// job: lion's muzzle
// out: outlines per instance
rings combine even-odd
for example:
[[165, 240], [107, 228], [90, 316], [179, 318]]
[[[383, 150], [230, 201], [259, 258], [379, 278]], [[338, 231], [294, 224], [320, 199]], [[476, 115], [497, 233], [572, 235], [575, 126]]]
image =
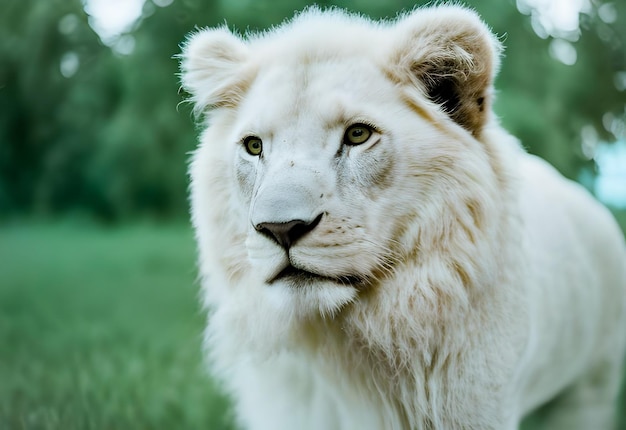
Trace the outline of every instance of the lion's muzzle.
[[267, 172], [252, 201], [250, 213], [250, 220], [255, 230], [287, 250], [297, 241], [315, 229], [322, 220], [324, 212], [321, 207], [322, 202], [318, 194], [311, 185], [315, 185], [317, 181], [310, 169], [284, 168], [284, 163], [280, 172]]

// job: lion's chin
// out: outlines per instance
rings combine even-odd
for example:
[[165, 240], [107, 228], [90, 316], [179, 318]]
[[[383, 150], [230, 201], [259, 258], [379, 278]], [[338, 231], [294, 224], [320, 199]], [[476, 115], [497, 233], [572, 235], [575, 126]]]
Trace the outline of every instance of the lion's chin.
[[308, 318], [319, 316], [324, 318], [334, 316], [343, 308], [355, 300], [358, 292], [357, 285], [349, 282], [349, 277], [333, 278], [289, 266], [281, 271], [268, 285], [266, 292], [271, 303], [280, 313], [285, 313], [292, 318]]

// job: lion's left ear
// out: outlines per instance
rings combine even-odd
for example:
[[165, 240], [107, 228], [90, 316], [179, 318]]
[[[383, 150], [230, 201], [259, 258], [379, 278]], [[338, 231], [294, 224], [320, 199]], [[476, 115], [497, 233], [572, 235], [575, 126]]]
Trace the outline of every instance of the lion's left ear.
[[474, 11], [456, 6], [445, 6], [424, 9], [418, 9], [397, 23], [395, 29], [397, 36], [395, 42], [397, 48], [391, 61], [394, 75], [404, 83], [419, 86], [432, 101], [440, 105], [452, 119], [478, 137], [490, 113], [492, 83], [499, 64], [500, 43]]

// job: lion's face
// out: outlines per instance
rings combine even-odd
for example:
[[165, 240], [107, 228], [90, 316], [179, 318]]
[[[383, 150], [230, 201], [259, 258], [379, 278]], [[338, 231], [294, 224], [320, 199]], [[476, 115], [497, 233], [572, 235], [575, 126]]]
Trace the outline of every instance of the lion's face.
[[[291, 66], [270, 68], [261, 74], [242, 103], [233, 128], [234, 146], [233, 179], [246, 211], [246, 247], [250, 263], [270, 288], [304, 288], [354, 288], [380, 274], [392, 259], [392, 240], [399, 220], [407, 216], [419, 195], [419, 180], [406, 187], [406, 159], [411, 157], [410, 130], [402, 126], [403, 118], [416, 116], [397, 103], [397, 92], [370, 63], [359, 64], [358, 60], [337, 64], [320, 64], [298, 70]], [[427, 123], [419, 118], [411, 118], [423, 137], [433, 133]], [[373, 95], [370, 84], [378, 81], [386, 84]], [[360, 80], [352, 79], [359, 72]]]
[[[253, 55], [239, 40], [218, 30], [219, 50], [221, 67], [225, 61], [241, 65], [232, 72], [241, 77], [222, 84], [222, 96], [198, 90], [196, 98], [224, 97], [206, 102], [216, 106], [192, 167], [194, 218], [200, 242], [201, 258], [217, 260], [226, 271], [223, 277], [266, 292], [268, 299], [302, 314], [332, 314], [389, 275], [416, 249], [420, 228], [439, 212], [459, 175], [451, 171], [478, 164], [465, 149], [478, 145], [470, 125], [456, 121], [426, 94], [427, 88], [415, 85], [415, 64], [409, 64], [404, 83], [399, 65], [393, 63], [386, 44], [396, 42], [391, 32], [375, 34], [377, 44], [364, 41], [359, 45], [308, 52], [284, 43], [274, 47], [265, 41]], [[209, 54], [199, 52], [197, 67], [211, 68]], [[186, 76], [202, 74], [203, 69], [189, 70]], [[481, 93], [474, 96], [481, 105], [486, 95]], [[211, 80], [221, 72], [213, 69]], [[403, 57], [395, 52], [396, 62]]]

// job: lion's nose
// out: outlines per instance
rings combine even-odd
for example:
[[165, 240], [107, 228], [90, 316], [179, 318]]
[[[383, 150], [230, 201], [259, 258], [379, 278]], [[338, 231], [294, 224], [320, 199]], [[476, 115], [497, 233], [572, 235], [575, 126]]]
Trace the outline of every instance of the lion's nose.
[[318, 225], [322, 218], [322, 214], [319, 214], [318, 216], [310, 220], [293, 220], [286, 222], [263, 222], [255, 225], [256, 230], [272, 239], [281, 246], [286, 249], [288, 249], [298, 240], [314, 229]]

